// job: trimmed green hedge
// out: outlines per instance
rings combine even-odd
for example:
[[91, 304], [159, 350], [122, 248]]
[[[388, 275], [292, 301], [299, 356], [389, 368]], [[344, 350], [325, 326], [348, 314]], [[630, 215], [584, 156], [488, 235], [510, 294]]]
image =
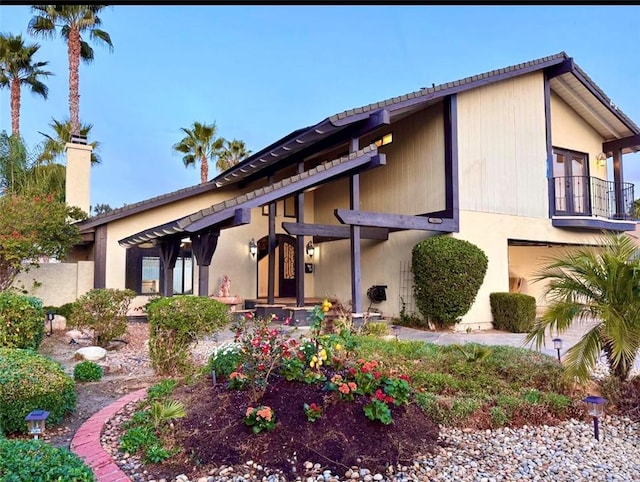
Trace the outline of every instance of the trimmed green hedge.
[[0, 428], [6, 433], [18, 432], [27, 433], [27, 425], [24, 419], [31, 411], [41, 409], [50, 412], [47, 424], [55, 425], [61, 422], [66, 414], [74, 411], [76, 404], [76, 397], [75, 384], [72, 378], [65, 373], [60, 363], [30, 350], [5, 348], [0, 348]]
[[456, 324], [462, 316], [468, 312], [484, 280], [488, 264], [488, 258], [480, 248], [470, 242], [444, 235], [440, 235], [424, 239], [412, 248], [412, 270], [414, 277], [414, 289], [417, 307], [423, 316], [431, 321], [440, 329]]
[[490, 302], [493, 319], [493, 324], [496, 329], [516, 333], [522, 333], [529, 332], [532, 328], [535, 322], [536, 312], [536, 301], [534, 297], [529, 295], [518, 293], [500, 292], [490, 293]]
[[225, 304], [210, 298], [190, 295], [177, 296], [157, 298], [149, 302], [146, 306], [150, 329], [149, 351], [152, 366], [158, 375], [170, 375], [187, 374], [192, 371], [193, 365], [188, 346], [199, 337], [217, 332], [229, 322], [229, 310]]
[[96, 478], [90, 468], [76, 455], [65, 448], [56, 448], [41, 440], [26, 440], [14, 439], [12, 440], [0, 440], [0, 479], [4, 482], [20, 482], [27, 481], [50, 482], [95, 482]]
[[8, 292], [0, 292], [0, 347], [33, 349], [37, 351], [45, 335], [44, 319], [45, 315], [41, 300], [34, 297]]

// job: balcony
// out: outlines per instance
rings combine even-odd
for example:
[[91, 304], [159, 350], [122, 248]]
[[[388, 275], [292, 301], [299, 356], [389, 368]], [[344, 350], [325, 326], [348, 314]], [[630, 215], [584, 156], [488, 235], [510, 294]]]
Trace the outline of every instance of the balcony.
[[[616, 190], [616, 183], [589, 176], [573, 176], [571, 177], [555, 177], [550, 180], [550, 196], [552, 225], [557, 227], [620, 231], [635, 231], [636, 221], [634, 209], [634, 185], [630, 183], [623, 183]], [[617, 198], [616, 192], [621, 193]]]

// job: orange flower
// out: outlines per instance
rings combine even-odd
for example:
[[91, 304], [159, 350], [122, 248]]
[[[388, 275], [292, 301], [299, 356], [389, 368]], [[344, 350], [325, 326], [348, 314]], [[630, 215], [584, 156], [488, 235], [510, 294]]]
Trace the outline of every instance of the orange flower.
[[268, 407], [264, 407], [257, 412], [257, 417], [263, 418], [264, 419], [268, 421], [271, 421], [272, 417], [272, 410]]
[[253, 407], [248, 407], [246, 411], [245, 417], [249, 417], [251, 416], [254, 409]]

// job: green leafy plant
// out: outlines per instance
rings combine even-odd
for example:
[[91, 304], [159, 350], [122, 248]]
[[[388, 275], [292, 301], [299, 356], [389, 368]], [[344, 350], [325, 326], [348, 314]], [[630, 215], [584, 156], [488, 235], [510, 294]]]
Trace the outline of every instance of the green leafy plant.
[[86, 360], [80, 362], [75, 365], [73, 375], [75, 381], [79, 382], [83, 382], [98, 381], [102, 379], [103, 375], [103, 368], [95, 362]]
[[305, 402], [303, 405], [303, 409], [307, 418], [308, 422], [314, 422], [319, 419], [323, 415], [323, 411], [322, 407], [314, 403], [309, 404]]
[[52, 195], [7, 194], [0, 197], [0, 291], [8, 290], [19, 273], [38, 265], [38, 260], [44, 256], [54, 257], [58, 259], [63, 259], [69, 249], [80, 241], [79, 228], [72, 222], [85, 218], [86, 214], [76, 207], [71, 207], [60, 201], [55, 200]]
[[384, 394], [382, 390], [378, 389], [375, 394], [371, 397], [370, 402], [363, 407], [364, 415], [371, 420], [378, 420], [387, 425], [392, 423], [392, 417], [389, 405], [390, 404], [394, 403], [394, 398], [388, 395]]
[[173, 400], [167, 400], [162, 402], [158, 401], [154, 401], [151, 405], [150, 412], [154, 427], [156, 430], [163, 424], [170, 420], [181, 418], [186, 416], [186, 410], [184, 404], [181, 402]]
[[160, 399], [165, 398], [172, 393], [175, 389], [177, 385], [177, 381], [174, 379], [165, 379], [153, 385], [147, 389], [147, 399], [151, 401]]
[[412, 250], [412, 270], [414, 277], [414, 289], [417, 307], [424, 317], [430, 320], [439, 328], [445, 328], [458, 322], [461, 316], [468, 312], [478, 292], [486, 274], [488, 259], [482, 250], [470, 242], [443, 235], [439, 235], [425, 239], [414, 246]]
[[66, 414], [72, 412], [76, 405], [76, 397], [75, 384], [72, 378], [65, 373], [61, 364], [30, 350], [18, 349], [0, 348], [0, 427], [7, 433], [20, 432], [27, 433], [27, 426], [24, 419], [31, 411], [41, 409], [50, 412], [46, 424], [53, 425], [61, 422]]
[[212, 334], [223, 328], [229, 322], [228, 309], [225, 304], [210, 298], [188, 295], [158, 298], [147, 304], [146, 309], [148, 317], [150, 330], [149, 350], [152, 367], [158, 375], [187, 375], [193, 372], [194, 368], [189, 346], [200, 337]]
[[114, 339], [126, 333], [127, 323], [126, 315], [131, 302], [137, 294], [132, 290], [104, 289], [93, 289], [80, 297], [75, 301], [70, 317], [67, 321], [70, 326], [74, 326], [80, 329], [93, 329], [93, 343], [105, 347]]
[[588, 381], [601, 353], [604, 350], [611, 375], [623, 380], [627, 380], [640, 346], [640, 258], [636, 257], [637, 246], [633, 238], [625, 234], [606, 233], [598, 241], [598, 246], [575, 248], [549, 260], [536, 275], [533, 281], [546, 283], [545, 295], [550, 302], [544, 314], [535, 324], [525, 339], [527, 343], [535, 340], [537, 350], [545, 343], [546, 335], [550, 330], [560, 334], [571, 327], [575, 321], [584, 322], [598, 320], [567, 352], [563, 360], [566, 376], [581, 381]]
[[65, 448], [57, 448], [41, 440], [24, 440], [16, 439], [6, 440], [0, 439], [0, 479], [7, 482], [22, 481], [55, 482], [61, 481], [80, 482], [94, 482], [96, 479], [91, 469], [76, 455]]
[[210, 355], [206, 370], [208, 374], [215, 370], [216, 377], [227, 378], [234, 370], [235, 372], [240, 364], [240, 356], [241, 344], [234, 342], [224, 342], [217, 346], [211, 355]]
[[268, 406], [261, 405], [257, 407], [248, 407], [245, 413], [244, 421], [246, 425], [250, 426], [254, 434], [257, 434], [264, 430], [267, 431], [271, 431], [275, 429], [276, 423], [275, 412]]
[[379, 322], [367, 321], [362, 328], [362, 334], [377, 337], [382, 337], [389, 334], [389, 329], [387, 323], [383, 322]]
[[533, 296], [520, 293], [507, 293], [497, 292], [490, 294], [490, 299], [491, 311], [493, 318], [493, 324], [496, 329], [516, 333], [522, 333], [529, 332], [534, 325], [536, 313], [536, 302]]
[[9, 292], [0, 292], [0, 347], [33, 349], [34, 351], [38, 349], [44, 337], [45, 332], [44, 325], [44, 320], [45, 314], [43, 309], [41, 300], [33, 297]]
[[492, 352], [492, 348], [488, 346], [480, 344], [468, 343], [463, 346], [456, 344], [450, 345], [462, 354], [467, 362], [480, 362], [484, 360], [490, 356]]
[[358, 387], [356, 383], [352, 381], [345, 380], [342, 375], [338, 374], [332, 376], [328, 382], [324, 385], [324, 390], [329, 391], [336, 391], [338, 394], [340, 399], [345, 400], [353, 401], [355, 397]]

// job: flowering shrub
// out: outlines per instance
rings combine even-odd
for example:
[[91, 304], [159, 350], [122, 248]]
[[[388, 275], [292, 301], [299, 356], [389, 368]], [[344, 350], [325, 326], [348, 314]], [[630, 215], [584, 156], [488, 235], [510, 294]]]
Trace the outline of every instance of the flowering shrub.
[[308, 404], [304, 402], [303, 408], [309, 422], [314, 422], [322, 416], [323, 410], [320, 406], [315, 403]]
[[271, 408], [267, 406], [261, 405], [257, 407], [248, 407], [245, 414], [244, 421], [246, 425], [251, 426], [254, 434], [257, 434], [263, 430], [270, 431], [274, 429], [276, 424], [275, 414]]
[[228, 387], [231, 389], [244, 389], [247, 385], [247, 377], [240, 372], [234, 371], [229, 374], [229, 378]]
[[231, 373], [235, 371], [239, 365], [241, 345], [235, 342], [224, 342], [217, 347], [210, 356], [206, 371], [209, 373], [213, 370], [215, 370], [217, 376], [229, 377]]
[[290, 342], [290, 346], [291, 356], [283, 359], [280, 368], [279, 373], [289, 381], [293, 380], [306, 383], [312, 383], [326, 380], [325, 376], [319, 369], [313, 369], [311, 365], [312, 358], [316, 356], [317, 350], [316, 343], [309, 339], [304, 339], [299, 344], [292, 340]]
[[251, 399], [255, 402], [259, 400], [265, 392], [267, 387], [269, 378], [273, 372], [279, 368], [284, 360], [292, 357], [298, 344], [295, 340], [288, 338], [284, 331], [269, 327], [274, 315], [266, 319], [249, 315], [243, 318], [231, 327], [235, 334], [235, 342], [239, 343], [241, 347], [239, 354], [240, 367], [239, 369], [246, 378], [247, 385], [252, 392]]
[[358, 393], [364, 395], [368, 395], [372, 394], [382, 381], [381, 378], [381, 373], [377, 370], [378, 366], [378, 361], [367, 361], [363, 359], [358, 359], [355, 367], [350, 368], [348, 372], [355, 380], [359, 388]]
[[401, 375], [396, 378], [385, 378], [384, 383], [384, 393], [394, 398], [394, 405], [408, 404], [411, 392], [410, 380], [407, 375]]

